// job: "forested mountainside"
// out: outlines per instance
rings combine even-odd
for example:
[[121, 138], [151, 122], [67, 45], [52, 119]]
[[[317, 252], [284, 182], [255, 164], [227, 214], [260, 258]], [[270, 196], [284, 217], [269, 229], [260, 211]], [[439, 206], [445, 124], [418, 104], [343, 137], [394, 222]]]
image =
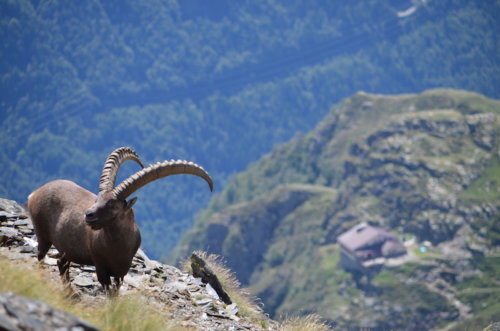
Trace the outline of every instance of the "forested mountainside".
[[[317, 313], [342, 328], [417, 329], [450, 328], [479, 330], [498, 318], [500, 295], [500, 158], [500, 102], [474, 93], [459, 90], [435, 89], [420, 94], [386, 95], [358, 93], [336, 105], [314, 130], [279, 146], [230, 180], [223, 192], [212, 201], [183, 240], [176, 254], [181, 259], [194, 249], [204, 249], [223, 256], [238, 278], [258, 296], [271, 316], [282, 316], [292, 313]], [[383, 265], [365, 272], [344, 270], [339, 264], [340, 252], [338, 236], [362, 222], [388, 228], [406, 243], [407, 253], [403, 258], [385, 261]]]
[[[500, 75], [498, 2], [457, 0], [435, 1], [380, 0], [359, 2], [287, 1], [264, 2], [216, 0], [208, 2], [199, 0], [171, 1], [94, 0], [86, 1], [7, 0], [0, 2], [0, 144], [0, 196], [23, 202], [32, 190], [51, 179], [60, 178], [70, 179], [93, 191], [97, 190], [99, 173], [106, 155], [118, 146], [131, 145], [146, 163], [167, 159], [187, 159], [201, 164], [211, 173], [220, 192], [230, 175], [241, 170], [280, 143], [287, 141], [297, 133], [309, 131], [333, 104], [359, 90], [375, 93], [418, 92], [431, 87], [453, 87], [479, 92], [491, 97], [499, 97]], [[168, 178], [141, 190], [136, 208], [145, 250], [154, 258], [172, 250], [182, 233], [192, 225], [193, 216], [206, 206], [210, 197], [203, 183], [194, 178]], [[136, 170], [133, 165], [125, 165], [121, 178]]]

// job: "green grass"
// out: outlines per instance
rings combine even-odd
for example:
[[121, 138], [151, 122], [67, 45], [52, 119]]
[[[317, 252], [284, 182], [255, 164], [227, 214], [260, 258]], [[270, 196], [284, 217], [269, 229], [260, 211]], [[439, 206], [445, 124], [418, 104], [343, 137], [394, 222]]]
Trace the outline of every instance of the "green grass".
[[[429, 269], [434, 267], [429, 265], [412, 262], [398, 267], [383, 270], [372, 279], [372, 284], [376, 287], [379, 294], [379, 299], [387, 304], [391, 304], [396, 303], [404, 308], [397, 320], [403, 321], [407, 318], [413, 318], [415, 314], [432, 317], [436, 322], [438, 327], [444, 325], [445, 321], [440, 320], [439, 314], [456, 312], [456, 308], [446, 297], [433, 291], [422, 282], [407, 282], [418, 273], [427, 273]], [[397, 326], [402, 328], [402, 325]]]
[[472, 307], [473, 314], [473, 318], [465, 321], [458, 326], [455, 330], [472, 329], [481, 329], [487, 326], [491, 323], [500, 321], [500, 256], [491, 256], [487, 257], [479, 258], [476, 263], [476, 267], [483, 273], [470, 277], [458, 286], [459, 290], [458, 299]]
[[372, 281], [374, 285], [378, 286], [385, 287], [391, 286], [399, 282], [398, 280], [391, 271], [387, 270], [384, 270], [378, 274], [374, 277]]
[[[314, 304], [318, 301], [317, 312], [322, 312], [327, 311], [333, 307], [337, 309], [342, 309], [342, 307], [349, 307], [354, 299], [360, 297], [361, 293], [356, 287], [351, 286], [353, 281], [351, 274], [340, 267], [340, 249], [338, 244], [328, 244], [320, 247], [314, 255], [314, 264], [318, 269], [315, 274], [311, 274], [310, 270], [305, 270], [304, 273], [311, 280], [302, 287], [302, 293], [295, 298], [296, 303], [296, 307], [300, 307], [303, 298], [309, 304]], [[346, 294], [344, 297], [341, 293]]]
[[457, 325], [450, 330], [456, 331], [467, 330], [482, 330], [492, 323], [495, 322], [500, 321], [500, 303], [489, 303], [479, 312], [475, 312], [473, 317], [462, 322]]
[[[500, 199], [500, 162], [498, 158], [494, 158], [490, 165], [484, 170], [481, 176], [469, 185], [470, 186], [459, 195], [460, 200], [466, 205], [476, 205], [482, 203], [489, 203], [496, 204]], [[500, 245], [500, 223], [495, 217], [490, 217], [488, 218], [476, 218], [475, 222], [475, 226], [484, 228], [486, 231], [486, 238], [491, 245]]]
[[455, 310], [455, 307], [450, 304], [445, 297], [428, 289], [425, 285], [420, 283], [406, 284], [398, 282], [384, 288], [384, 290], [380, 297], [387, 302], [397, 302], [407, 307], [414, 307], [417, 311], [430, 313], [441, 312], [447, 312]]
[[404, 264], [399, 267], [394, 269], [395, 271], [396, 272], [408, 277], [411, 277], [415, 272], [415, 271], [421, 267], [421, 264], [414, 262], [409, 262]]
[[472, 200], [472, 202], [483, 201], [498, 201], [500, 198], [500, 161], [496, 157], [489, 166], [483, 171], [482, 175], [469, 185], [466, 190], [462, 191], [459, 197], [465, 200]]

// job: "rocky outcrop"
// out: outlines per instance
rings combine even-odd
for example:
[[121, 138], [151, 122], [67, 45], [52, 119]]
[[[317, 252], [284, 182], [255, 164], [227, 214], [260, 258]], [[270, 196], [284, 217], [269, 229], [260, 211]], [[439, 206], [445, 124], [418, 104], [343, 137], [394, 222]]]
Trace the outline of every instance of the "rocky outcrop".
[[[373, 221], [376, 217], [378, 222], [388, 224], [393, 228], [399, 228], [401, 232], [415, 233], [420, 240], [429, 240], [436, 244], [453, 238], [457, 230], [468, 221], [472, 222], [464, 208], [457, 206], [459, 194], [481, 175], [496, 156], [482, 141], [498, 144], [492, 126], [498, 126], [495, 115], [491, 113], [476, 115], [464, 115], [455, 110], [435, 110], [408, 113], [389, 116], [382, 130], [377, 130], [366, 138], [355, 143], [348, 158], [344, 177], [347, 187], [342, 193], [350, 196], [350, 205], [360, 205], [360, 200], [366, 195], [374, 197], [374, 203], [370, 207], [376, 207], [380, 210], [376, 215], [350, 207], [345, 208], [358, 220], [368, 217], [367, 221]], [[475, 136], [483, 136], [482, 140], [477, 145]], [[497, 206], [492, 205], [495, 214]], [[353, 187], [351, 183], [360, 183]], [[471, 129], [471, 122], [476, 123]]]
[[42, 302], [36, 300], [32, 300], [12, 293], [0, 293], [0, 329], [8, 331], [35, 330], [45, 331], [54, 330], [70, 330], [97, 331], [98, 329], [90, 324], [72, 315], [54, 308]]
[[[148, 302], [153, 305], [168, 306], [169, 318], [184, 327], [196, 330], [264, 330], [263, 324], [267, 325], [271, 329], [277, 329], [277, 323], [262, 316], [264, 323], [260, 324], [238, 314], [238, 308], [236, 304], [227, 305], [219, 296], [210, 284], [204, 283], [201, 278], [196, 278], [173, 267], [149, 259], [143, 251], [139, 250], [120, 290], [120, 295], [124, 295], [132, 291], [138, 291], [148, 298]], [[10, 330], [38, 329], [42, 330], [57, 329], [74, 329], [92, 330], [92, 327], [84, 322], [48, 307], [42, 303], [18, 297], [13, 294], [1, 294], [0, 299], [0, 327]], [[13, 201], [0, 198], [0, 255], [30, 265], [37, 265], [36, 252], [36, 239], [30, 219], [22, 207]], [[70, 270], [72, 282], [70, 286], [78, 299], [84, 301], [105, 300], [106, 296], [97, 280], [94, 267], [75, 265]], [[52, 249], [41, 265], [60, 284], [56, 261], [57, 251]], [[37, 326], [31, 329], [34, 322]]]
[[224, 289], [220, 281], [215, 273], [201, 256], [197, 253], [193, 253], [190, 258], [191, 263], [191, 267], [193, 276], [198, 277], [202, 280], [202, 282], [211, 286], [222, 300], [225, 303], [229, 305], [233, 303], [230, 297]]
[[[303, 185], [280, 186], [267, 199], [260, 199], [247, 203], [236, 205], [220, 213], [214, 214], [204, 235], [204, 239], [212, 254], [224, 254], [228, 257], [227, 262], [233, 272], [238, 275], [238, 280], [247, 285], [251, 274], [251, 269], [262, 261], [269, 248], [270, 244], [281, 221], [287, 214], [291, 213], [313, 196], [323, 193], [323, 191]], [[228, 249], [233, 250], [231, 255], [225, 254]], [[267, 202], [272, 199], [272, 204]]]

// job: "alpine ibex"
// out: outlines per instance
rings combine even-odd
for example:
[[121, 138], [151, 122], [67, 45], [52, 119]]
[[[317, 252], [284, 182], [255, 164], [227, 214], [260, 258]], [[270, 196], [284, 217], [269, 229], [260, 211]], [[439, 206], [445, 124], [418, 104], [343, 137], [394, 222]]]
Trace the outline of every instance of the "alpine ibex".
[[[144, 168], [138, 155], [127, 146], [115, 150], [108, 156], [100, 177], [99, 192], [97, 196], [71, 181], [57, 180], [47, 183], [32, 193], [28, 198], [28, 208], [31, 215], [38, 241], [38, 260], [42, 260], [53, 243], [60, 254], [58, 261], [59, 272], [64, 282], [68, 282], [70, 262], [95, 266], [98, 280], [106, 292], [110, 291], [111, 275], [115, 281], [117, 291], [121, 282], [131, 266], [132, 260], [140, 245], [141, 239], [139, 230], [135, 221], [132, 207], [137, 198], [125, 199], [145, 185], [157, 179], [176, 174], [190, 174], [202, 177], [213, 191], [213, 183], [208, 173], [200, 166], [191, 162], [176, 160], [159, 162]], [[115, 187], [115, 182], [118, 170], [122, 163], [128, 160], [136, 161], [143, 168]]]

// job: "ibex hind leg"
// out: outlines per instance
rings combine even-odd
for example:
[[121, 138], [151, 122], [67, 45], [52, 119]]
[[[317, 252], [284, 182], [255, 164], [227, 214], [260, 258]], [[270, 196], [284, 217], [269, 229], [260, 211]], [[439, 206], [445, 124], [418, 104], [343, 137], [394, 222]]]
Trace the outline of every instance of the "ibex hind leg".
[[[43, 259], [52, 245], [52, 243], [49, 235], [40, 230], [40, 226], [36, 226], [36, 225], [40, 223], [40, 222], [37, 222], [37, 218], [33, 214], [32, 216], [32, 220], [34, 225], [35, 225], [35, 232], [37, 243], [37, 257], [38, 261], [44, 260]], [[44, 222], [41, 222], [42, 226]]]
[[38, 261], [42, 261], [45, 256], [50, 248], [52, 244], [51, 242], [40, 240], [38, 240], [38, 250], [37, 257]]
[[65, 284], [69, 284], [70, 279], [69, 274], [70, 261], [67, 260], [64, 253], [63, 252], [57, 262], [57, 264], [61, 278]]
[[37, 249], [37, 258], [39, 262], [38, 265], [39, 268], [43, 269], [44, 266], [43, 265], [42, 261], [46, 255], [48, 251], [52, 245], [50, 241], [46, 241], [39, 239], [38, 235], [37, 237], [38, 242]]
[[78, 294], [74, 292], [71, 286], [70, 279], [69, 269], [70, 267], [70, 261], [67, 260], [64, 253], [62, 253], [58, 259], [57, 264], [61, 278], [65, 288], [65, 296], [70, 299], [77, 299]]

